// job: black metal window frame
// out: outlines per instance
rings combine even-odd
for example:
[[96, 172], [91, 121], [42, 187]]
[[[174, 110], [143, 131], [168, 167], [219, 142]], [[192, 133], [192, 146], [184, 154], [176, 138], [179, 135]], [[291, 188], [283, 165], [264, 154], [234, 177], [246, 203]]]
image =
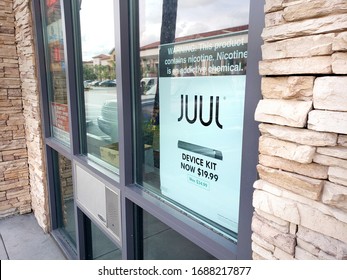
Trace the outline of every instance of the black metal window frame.
[[121, 197], [122, 243], [122, 259], [135, 259], [141, 257], [141, 244], [136, 233], [138, 228], [139, 221], [138, 208], [143, 209], [212, 255], [219, 259], [252, 259], [251, 240], [251, 221], [253, 213], [252, 201], [253, 185], [257, 178], [256, 165], [258, 161], [258, 144], [259, 130], [253, 116], [256, 106], [261, 96], [260, 91], [260, 77], [258, 71], [258, 63], [261, 58], [261, 34], [264, 24], [264, 0], [250, 0], [248, 56], [247, 67], [242, 160], [242, 165], [238, 239], [237, 243], [230, 241], [183, 214], [161, 200], [151, 195], [135, 184], [134, 134], [133, 123], [134, 115], [133, 110], [134, 104], [130, 92], [133, 92], [135, 63], [134, 58], [135, 49], [132, 43], [136, 38], [136, 29], [138, 10], [137, 6], [138, 0], [114, 0], [115, 28], [115, 43], [117, 58], [116, 62], [119, 126], [119, 145], [120, 163], [119, 174], [115, 174], [92, 162], [82, 154], [85, 150], [81, 133], [83, 129], [80, 110], [78, 106], [82, 103], [80, 99], [83, 88], [83, 81], [79, 63], [81, 56], [80, 49], [78, 13], [78, 0], [62, 0], [66, 66], [69, 105], [70, 139], [70, 148], [66, 147], [54, 139], [50, 132], [50, 118], [48, 110], [49, 106], [45, 53], [40, 0], [32, 0], [32, 6], [35, 30], [35, 42], [41, 97], [41, 106], [43, 125], [44, 147], [46, 154], [46, 160], [52, 231], [57, 240], [71, 259], [86, 259], [90, 254], [90, 244], [87, 217], [79, 207], [75, 206], [77, 233], [77, 249], [73, 250], [67, 246], [59, 235], [56, 206], [54, 199], [56, 195], [54, 188], [56, 171], [54, 165], [53, 153], [58, 152], [73, 162], [82, 165], [94, 176], [101, 179], [111, 186], [120, 190]]

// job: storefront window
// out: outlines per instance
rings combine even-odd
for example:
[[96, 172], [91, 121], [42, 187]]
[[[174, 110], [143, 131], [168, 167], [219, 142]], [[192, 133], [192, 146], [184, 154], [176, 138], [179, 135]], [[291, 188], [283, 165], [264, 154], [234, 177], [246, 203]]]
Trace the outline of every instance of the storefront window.
[[122, 258], [122, 253], [120, 249], [98, 228], [92, 221], [91, 224], [91, 231], [92, 251], [92, 255], [94, 260], [121, 260]]
[[70, 133], [69, 120], [68, 101], [66, 77], [66, 71], [65, 54], [62, 16], [61, 1], [57, 0], [46, 0], [44, 5], [45, 9], [45, 23], [44, 30], [46, 35], [47, 70], [49, 93], [49, 105], [51, 121], [51, 133], [56, 139], [65, 145], [70, 145]]
[[100, 6], [100, 1], [94, 0], [85, 0], [80, 2], [80, 16], [81, 38], [84, 92], [82, 97], [84, 110], [83, 115], [85, 116], [86, 150], [89, 158], [115, 171], [119, 167], [118, 138], [117, 84], [115, 71], [116, 63], [114, 28], [114, 15], [113, 0], [104, 0]]
[[217, 1], [148, 0], [139, 2], [139, 61], [138, 72], [140, 76], [138, 83], [137, 104], [141, 104], [137, 113], [138, 122], [137, 133], [138, 159], [142, 164], [137, 173], [137, 182], [150, 191], [164, 198], [192, 216], [222, 234], [233, 238], [237, 237], [238, 225], [241, 164], [245, 87], [247, 60], [249, 1]]
[[63, 233], [68, 243], [71, 243], [75, 248], [76, 244], [76, 236], [75, 215], [74, 196], [74, 192], [72, 174], [72, 168], [71, 161], [62, 155], [57, 153], [56, 154], [57, 163], [58, 171], [58, 181], [56, 187], [56, 201], [57, 209], [58, 227]]
[[186, 260], [211, 260], [215, 259], [214, 257], [187, 239], [145, 211], [143, 211], [143, 247], [144, 249], [143, 256], [145, 260], [179, 260], [177, 259]]

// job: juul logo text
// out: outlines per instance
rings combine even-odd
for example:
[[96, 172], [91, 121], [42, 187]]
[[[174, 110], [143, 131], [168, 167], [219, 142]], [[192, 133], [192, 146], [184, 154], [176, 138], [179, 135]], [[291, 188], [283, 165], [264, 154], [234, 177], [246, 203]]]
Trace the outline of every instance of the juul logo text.
[[178, 119], [179, 122], [183, 120], [184, 116], [188, 123], [193, 124], [195, 123], [198, 117], [198, 106], [199, 108], [199, 120], [202, 125], [207, 126], [211, 125], [213, 121], [213, 112], [215, 112], [215, 122], [217, 126], [222, 130], [223, 126], [220, 122], [219, 119], [219, 96], [215, 97], [215, 105], [214, 102], [214, 97], [210, 96], [209, 116], [209, 120], [207, 121], [203, 120], [203, 97], [201, 94], [199, 97], [199, 107], [198, 104], [198, 96], [194, 94], [194, 113], [193, 118], [189, 118], [189, 113], [188, 95], [181, 95], [181, 114], [179, 118]]

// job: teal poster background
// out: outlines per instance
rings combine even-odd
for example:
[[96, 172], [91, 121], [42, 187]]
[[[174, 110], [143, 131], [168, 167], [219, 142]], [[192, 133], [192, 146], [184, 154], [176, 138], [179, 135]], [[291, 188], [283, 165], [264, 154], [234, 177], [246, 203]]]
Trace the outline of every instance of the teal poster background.
[[[245, 61], [247, 46], [244, 39], [238, 39], [239, 44], [224, 43], [226, 47], [199, 52], [199, 45], [209, 44], [205, 41], [191, 42], [186, 53], [181, 51], [175, 56], [168, 56], [167, 50], [173, 47], [168, 44], [162, 48], [160, 59], [161, 75], [159, 79], [160, 107], [160, 168], [161, 190], [162, 194], [184, 206], [206, 219], [234, 232], [238, 230], [239, 203], [243, 128], [245, 85]], [[242, 59], [229, 59], [218, 63], [218, 65], [229, 65], [228, 69], [232, 70], [212, 74], [208, 69], [216, 70], [218, 52], [231, 54], [242, 53]], [[188, 65], [183, 61], [185, 56], [190, 57], [194, 55], [188, 50], [194, 48], [194, 54], [200, 56], [200, 64]], [[206, 74], [174, 75], [188, 69], [206, 69]], [[217, 42], [232, 42], [230, 37], [225, 36]], [[168, 69], [166, 61], [174, 62]], [[201, 61], [204, 57], [210, 60]]]
[[[161, 78], [160, 83], [160, 92], [167, 92], [165, 98], [160, 98], [160, 167], [161, 189], [163, 194], [205, 217], [227, 228], [237, 232], [241, 165], [245, 76], [200, 77], [178, 78]], [[197, 117], [195, 123], [191, 124], [184, 117], [180, 122], [182, 93], [185, 101], [185, 96], [188, 96], [188, 110], [189, 118], [193, 120], [194, 112], [194, 96], [198, 95]], [[213, 120], [209, 126], [205, 126], [200, 123], [200, 96], [202, 96], [203, 103], [202, 107], [203, 113], [201, 118], [207, 122], [209, 119], [210, 97], [213, 97]], [[219, 97], [219, 119], [222, 129], [216, 124], [216, 97]], [[204, 147], [199, 150], [196, 146]], [[183, 108], [185, 113], [185, 103]]]

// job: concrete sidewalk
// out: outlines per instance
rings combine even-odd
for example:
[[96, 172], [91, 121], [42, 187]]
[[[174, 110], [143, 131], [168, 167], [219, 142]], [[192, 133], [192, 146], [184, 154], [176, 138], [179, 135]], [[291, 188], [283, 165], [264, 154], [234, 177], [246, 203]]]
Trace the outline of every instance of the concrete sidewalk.
[[45, 234], [38, 224], [33, 214], [28, 214], [24, 215], [21, 215], [0, 219], [0, 260], [62, 260], [66, 259], [63, 253], [58, 246], [53, 238], [50, 234]]

